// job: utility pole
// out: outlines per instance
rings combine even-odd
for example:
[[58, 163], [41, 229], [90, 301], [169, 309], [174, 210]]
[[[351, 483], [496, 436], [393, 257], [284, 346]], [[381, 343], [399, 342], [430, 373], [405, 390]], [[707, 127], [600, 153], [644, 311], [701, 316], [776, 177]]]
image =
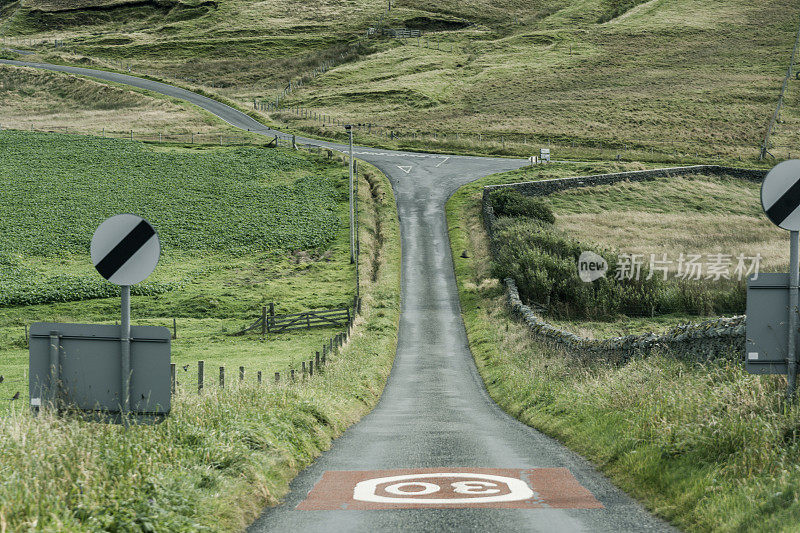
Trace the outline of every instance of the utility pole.
[[348, 124], [345, 127], [349, 135], [349, 192], [350, 226], [350, 258], [351, 264], [355, 263], [355, 243], [354, 198], [354, 178], [353, 155], [353, 138], [352, 125]]

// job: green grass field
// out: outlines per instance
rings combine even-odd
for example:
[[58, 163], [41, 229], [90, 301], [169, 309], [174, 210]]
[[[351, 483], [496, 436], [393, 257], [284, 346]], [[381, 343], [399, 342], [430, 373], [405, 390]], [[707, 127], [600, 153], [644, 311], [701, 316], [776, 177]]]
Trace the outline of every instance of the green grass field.
[[[519, 181], [520, 174], [489, 177], [459, 189], [446, 206], [463, 316], [476, 363], [492, 398], [509, 414], [554, 437], [594, 463], [620, 487], [645, 503], [646, 507], [685, 531], [731, 531], [795, 532], [800, 519], [800, 410], [785, 404], [785, 377], [746, 375], [740, 362], [723, 360], [705, 364], [676, 360], [667, 354], [635, 359], [623, 364], [579, 361], [534, 339], [524, 324], [508, 315], [503, 287], [491, 277], [488, 244], [480, 216], [480, 187], [494, 183]], [[607, 164], [593, 169], [560, 167], [556, 171], [526, 170], [523, 176], [530, 180], [564, 173], [577, 174], [606, 172]], [[613, 333], [606, 323], [598, 333], [593, 323], [572, 321], [574, 326], [600, 335]], [[632, 330], [645, 330], [648, 320], [625, 324]], [[661, 328], [666, 320], [650, 321]], [[732, 197], [731, 209], [736, 209], [737, 197]], [[461, 257], [461, 250], [467, 250], [467, 258]]]
[[[397, 0], [387, 15], [384, 2], [361, 0], [349, 4], [234, 0], [222, 0], [213, 7], [192, 8], [196, 1], [165, 2], [162, 8], [127, 6], [116, 11], [83, 9], [62, 12], [50, 2], [23, 2], [17, 11], [7, 10], [5, 35], [35, 38], [72, 38], [74, 53], [45, 46], [37, 48], [39, 59], [114, 66], [105, 60], [124, 59], [140, 71], [157, 72], [169, 79], [191, 78], [215, 87], [209, 90], [249, 107], [255, 97], [270, 100], [289, 82], [331, 58], [342, 65], [312, 80], [288, 96], [286, 103], [349, 122], [381, 124], [380, 137], [360, 130], [360, 139], [390, 146], [528, 155], [548, 143], [559, 157], [590, 159], [616, 157], [650, 161], [753, 160], [775, 105], [796, 33], [800, 8], [788, 0], [754, 4], [745, 0], [653, 0], [648, 2], [607, 0], [470, 1], [425, 3], [414, 0]], [[798, 140], [796, 124], [800, 121], [797, 81], [793, 80], [775, 137], [773, 154], [786, 158]], [[355, 49], [349, 47], [383, 16], [385, 26], [420, 28], [426, 33], [421, 41], [371, 38]], [[319, 134], [339, 131], [289, 112], [271, 115], [295, 128]], [[385, 138], [396, 130], [400, 139]]]
[[[255, 320], [264, 305], [273, 302], [277, 314], [351, 306], [356, 273], [348, 258], [347, 168], [322, 158], [282, 150], [242, 147], [182, 149], [153, 147], [137, 142], [55, 134], [35, 134], [5, 131], [0, 136], [3, 155], [0, 171], [5, 186], [0, 193], [0, 288], [0, 393], [0, 398], [27, 391], [27, 351], [24, 326], [39, 321], [114, 323], [118, 318], [118, 289], [102, 280], [91, 264], [87, 249], [95, 227], [110, 214], [132, 211], [152, 221], [162, 242], [162, 258], [154, 274], [134, 291], [132, 306], [134, 323], [170, 326], [176, 319], [179, 338], [174, 342], [173, 359], [181, 368], [189, 363], [192, 372], [179, 373], [180, 382], [196, 384], [196, 360], [205, 360], [209, 378], [224, 364], [232, 377], [244, 365], [252, 378], [259, 369], [266, 376], [300, 366], [336, 332], [332, 327], [272, 335], [262, 341], [257, 335], [229, 336]], [[0, 409], [9, 408], [4, 399]]]

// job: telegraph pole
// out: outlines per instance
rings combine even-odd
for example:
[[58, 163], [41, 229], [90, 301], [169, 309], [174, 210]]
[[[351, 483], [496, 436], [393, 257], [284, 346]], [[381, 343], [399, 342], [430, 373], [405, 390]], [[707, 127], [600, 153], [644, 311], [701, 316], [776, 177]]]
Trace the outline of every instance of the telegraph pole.
[[350, 231], [350, 258], [351, 264], [355, 263], [355, 230], [354, 197], [354, 183], [353, 150], [353, 138], [352, 125], [347, 124], [345, 127], [349, 135], [349, 187]]

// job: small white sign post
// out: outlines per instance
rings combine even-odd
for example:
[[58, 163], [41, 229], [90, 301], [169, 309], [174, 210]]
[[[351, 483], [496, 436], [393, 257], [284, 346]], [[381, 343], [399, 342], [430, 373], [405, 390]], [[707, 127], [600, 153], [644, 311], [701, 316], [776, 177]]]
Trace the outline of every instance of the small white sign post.
[[92, 238], [90, 251], [93, 264], [100, 274], [112, 283], [121, 286], [121, 327], [120, 325], [122, 394], [120, 407], [123, 418], [129, 413], [130, 399], [130, 375], [131, 371], [130, 346], [130, 286], [142, 281], [150, 275], [158, 264], [160, 253], [160, 241], [154, 228], [143, 218], [130, 214], [120, 214], [105, 220], [96, 230]]
[[796, 338], [798, 327], [798, 285], [800, 285], [800, 241], [800, 160], [789, 160], [778, 164], [769, 172], [762, 183], [761, 194], [761, 203], [767, 217], [777, 226], [790, 231], [789, 297], [787, 368], [788, 385], [786, 398], [793, 399], [796, 389], [797, 369]]
[[541, 148], [539, 158], [542, 163], [549, 163], [550, 161], [550, 149], [548, 148]]

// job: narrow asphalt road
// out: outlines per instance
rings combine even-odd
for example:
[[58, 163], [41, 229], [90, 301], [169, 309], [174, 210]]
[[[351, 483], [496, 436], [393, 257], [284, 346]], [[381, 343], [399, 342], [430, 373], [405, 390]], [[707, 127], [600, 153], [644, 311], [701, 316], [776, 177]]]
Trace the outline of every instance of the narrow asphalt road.
[[[342, 531], [467, 531], [616, 532], [671, 531], [671, 527], [648, 513], [577, 454], [502, 412], [487, 394], [472, 357], [461, 315], [444, 210], [445, 201], [462, 185], [489, 174], [515, 169], [527, 163], [523, 160], [418, 154], [358, 147], [357, 156], [377, 166], [389, 177], [397, 200], [402, 242], [402, 307], [397, 351], [393, 370], [378, 406], [334, 443], [333, 447], [294, 480], [284, 504], [265, 510], [249, 531], [337, 532]], [[240, 128], [272, 135], [277, 134], [245, 114], [189, 91], [127, 75], [69, 67], [1, 61], [7, 63], [86, 75], [126, 84], [188, 100]], [[301, 139], [305, 142], [342, 150], [341, 144]]]

